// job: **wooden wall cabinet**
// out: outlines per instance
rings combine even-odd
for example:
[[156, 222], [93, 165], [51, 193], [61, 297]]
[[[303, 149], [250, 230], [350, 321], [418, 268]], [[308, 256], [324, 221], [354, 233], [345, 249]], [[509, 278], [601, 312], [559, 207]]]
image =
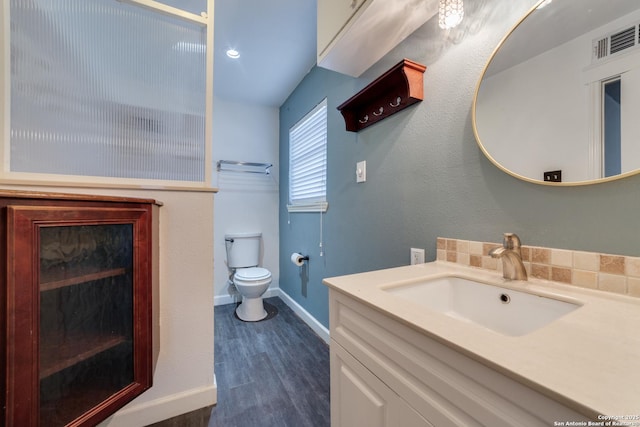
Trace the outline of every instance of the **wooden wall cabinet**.
[[155, 201], [145, 199], [111, 198], [39, 193], [1, 192], [0, 197], [0, 239], [6, 261], [3, 265], [3, 302], [6, 315], [3, 319], [4, 405], [3, 421], [6, 426], [92, 426], [105, 419], [151, 386], [155, 351], [153, 344], [153, 254]]

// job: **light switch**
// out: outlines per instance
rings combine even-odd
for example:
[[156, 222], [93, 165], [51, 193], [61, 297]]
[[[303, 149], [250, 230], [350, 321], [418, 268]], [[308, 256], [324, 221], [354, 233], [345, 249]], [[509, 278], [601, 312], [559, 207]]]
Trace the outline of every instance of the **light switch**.
[[361, 162], [357, 162], [356, 169], [356, 182], [358, 183], [365, 182], [366, 180], [366, 161], [359, 161]]

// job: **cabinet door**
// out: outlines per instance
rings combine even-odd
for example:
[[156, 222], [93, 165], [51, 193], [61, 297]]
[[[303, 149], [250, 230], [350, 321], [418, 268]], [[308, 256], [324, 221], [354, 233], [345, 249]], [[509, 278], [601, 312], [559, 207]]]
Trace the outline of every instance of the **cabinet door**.
[[331, 357], [331, 427], [431, 427], [433, 426], [412, 408], [394, 392], [347, 352], [338, 344], [332, 342], [330, 347]]
[[359, 8], [361, 7], [365, 0], [318, 0], [317, 7], [317, 55], [321, 56], [327, 47], [344, 27]]
[[95, 425], [151, 386], [151, 287], [150, 275], [151, 213], [150, 209], [42, 207], [10, 206], [7, 210], [8, 300], [7, 415], [8, 425], [39, 426]]

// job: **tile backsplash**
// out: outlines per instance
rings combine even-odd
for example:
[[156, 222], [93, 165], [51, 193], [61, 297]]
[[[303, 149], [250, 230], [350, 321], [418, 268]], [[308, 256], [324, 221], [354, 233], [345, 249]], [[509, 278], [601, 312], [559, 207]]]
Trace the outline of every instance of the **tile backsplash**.
[[[541, 279], [555, 281], [569, 285], [583, 287], [637, 297], [640, 297], [640, 257], [634, 257], [579, 251], [575, 251], [523, 245], [521, 249], [523, 261], [529, 276]], [[498, 259], [491, 258], [488, 254], [491, 249], [501, 245], [501, 243], [483, 242], [444, 238], [438, 237], [437, 242], [437, 260], [451, 262], [463, 265], [491, 270], [502, 271], [502, 262]]]

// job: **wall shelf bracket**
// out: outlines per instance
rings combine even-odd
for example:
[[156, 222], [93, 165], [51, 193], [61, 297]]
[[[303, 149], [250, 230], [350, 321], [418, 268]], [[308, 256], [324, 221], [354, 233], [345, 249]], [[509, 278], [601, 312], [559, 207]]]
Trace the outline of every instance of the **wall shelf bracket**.
[[345, 119], [346, 131], [357, 132], [390, 116], [414, 104], [423, 100], [423, 75], [427, 67], [409, 59], [404, 59], [397, 64], [352, 97], [337, 107]]

